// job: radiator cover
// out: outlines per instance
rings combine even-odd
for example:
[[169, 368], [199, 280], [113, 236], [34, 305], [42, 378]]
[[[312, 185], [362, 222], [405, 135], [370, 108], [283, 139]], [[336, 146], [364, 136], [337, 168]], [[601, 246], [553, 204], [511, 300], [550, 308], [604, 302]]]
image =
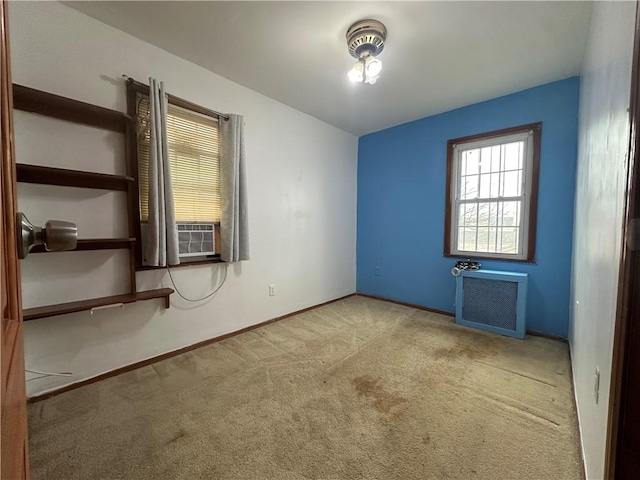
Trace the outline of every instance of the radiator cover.
[[522, 339], [525, 335], [526, 327], [526, 302], [528, 278], [528, 274], [522, 273], [482, 270], [471, 271], [465, 270], [456, 279], [457, 284], [456, 295], [456, 323], [466, 326], [476, 328]]

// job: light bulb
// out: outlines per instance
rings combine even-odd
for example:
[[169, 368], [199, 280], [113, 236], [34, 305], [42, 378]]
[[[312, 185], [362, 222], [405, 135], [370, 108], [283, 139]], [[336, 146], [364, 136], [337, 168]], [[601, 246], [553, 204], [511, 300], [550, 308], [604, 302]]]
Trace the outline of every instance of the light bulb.
[[348, 73], [348, 76], [351, 81], [355, 83], [359, 83], [363, 81], [364, 73], [364, 65], [359, 60], [352, 68]]
[[366, 67], [366, 73], [367, 77], [374, 77], [378, 76], [382, 69], [382, 65], [381, 61], [371, 56], [366, 59], [365, 69]]
[[359, 83], [363, 81], [362, 73], [352, 68], [348, 73], [348, 77], [351, 81], [355, 83]]

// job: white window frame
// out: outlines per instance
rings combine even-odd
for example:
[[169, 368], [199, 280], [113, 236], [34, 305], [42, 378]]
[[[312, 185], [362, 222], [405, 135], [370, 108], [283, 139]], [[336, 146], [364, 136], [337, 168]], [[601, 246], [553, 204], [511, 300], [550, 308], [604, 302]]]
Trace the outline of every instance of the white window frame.
[[[450, 173], [448, 189], [450, 193], [449, 206], [450, 217], [447, 221], [449, 228], [449, 245], [445, 245], [445, 255], [468, 258], [482, 258], [508, 260], [533, 261], [533, 253], [528, 250], [536, 247], [529, 245], [530, 228], [535, 228], [535, 219], [531, 219], [533, 212], [531, 206], [533, 190], [538, 184], [534, 185], [534, 167], [537, 162], [533, 157], [539, 154], [539, 147], [536, 143], [536, 128], [540, 130], [541, 124], [522, 127], [522, 131], [512, 132], [519, 129], [509, 129], [510, 133], [500, 134], [496, 132], [489, 133], [484, 136], [476, 136], [467, 141], [450, 141]], [[523, 157], [522, 182], [521, 196], [506, 197], [502, 196], [478, 197], [471, 199], [461, 199], [461, 164], [464, 152], [469, 150], [506, 144], [515, 142], [523, 142], [525, 152]], [[490, 252], [474, 250], [459, 250], [458, 244], [460, 205], [487, 203], [499, 201], [520, 201], [520, 220], [517, 253]]]

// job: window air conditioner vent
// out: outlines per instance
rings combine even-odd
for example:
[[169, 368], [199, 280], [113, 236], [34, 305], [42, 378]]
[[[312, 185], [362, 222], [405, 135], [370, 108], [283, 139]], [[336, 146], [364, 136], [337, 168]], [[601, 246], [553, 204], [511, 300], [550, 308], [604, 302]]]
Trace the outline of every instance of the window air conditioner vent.
[[183, 223], [177, 224], [179, 247], [179, 257], [187, 257], [215, 255], [215, 224], [191, 223]]
[[525, 335], [526, 298], [527, 292], [528, 275], [521, 273], [503, 272], [484, 270], [464, 270], [456, 279], [457, 286], [456, 293], [456, 323], [468, 326], [522, 339]]

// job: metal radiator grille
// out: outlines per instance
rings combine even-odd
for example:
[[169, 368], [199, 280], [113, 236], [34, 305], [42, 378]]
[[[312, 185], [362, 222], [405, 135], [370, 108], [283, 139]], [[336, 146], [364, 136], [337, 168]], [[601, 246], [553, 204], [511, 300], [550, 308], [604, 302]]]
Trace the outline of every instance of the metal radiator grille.
[[517, 304], [518, 284], [515, 282], [495, 280], [490, 280], [481, 278], [463, 277], [464, 303], [462, 310], [463, 318], [467, 321], [516, 331], [517, 321]]

